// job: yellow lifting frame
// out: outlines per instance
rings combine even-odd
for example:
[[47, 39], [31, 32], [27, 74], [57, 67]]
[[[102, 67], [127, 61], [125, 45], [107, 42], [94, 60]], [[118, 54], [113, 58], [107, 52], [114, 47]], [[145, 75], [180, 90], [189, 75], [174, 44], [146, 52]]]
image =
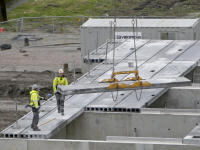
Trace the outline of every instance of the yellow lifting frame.
[[139, 81], [132, 84], [130, 84], [128, 85], [129, 84], [119, 83], [115, 82], [115, 83], [109, 85], [106, 89], [118, 89], [122, 88], [120, 89], [127, 88], [142, 87], [152, 86], [152, 84], [146, 81], [145, 82]]
[[[105, 79], [101, 81], [101, 83], [105, 83], [112, 82], [110, 83], [114, 82], [114, 83], [109, 85], [107, 88], [107, 89], [111, 89], [126, 88], [141, 87], [151, 86], [152, 84], [146, 81], [145, 82], [139, 81], [142, 80], [142, 78], [138, 76], [139, 72], [138, 74], [138, 70], [133, 70], [135, 71], [125, 71], [113, 72], [111, 76], [111, 79]], [[116, 82], [120, 81], [115, 78], [115, 75], [124, 74], [130, 74], [133, 73], [135, 74], [135, 77], [127, 78], [126, 77], [125, 81], [137, 81], [139, 82], [136, 82], [133, 84], [128, 85], [123, 83], [118, 83]]]
[[115, 78], [115, 75], [124, 74], [129, 74], [134, 73], [135, 75], [135, 77], [127, 78], [126, 77], [125, 81], [134, 81], [138, 80], [139, 81], [143, 79], [137, 75], [139, 74], [138, 71], [139, 70], [135, 70], [133, 71], [125, 71], [113, 72], [111, 76], [111, 79], [105, 79], [101, 81], [101, 83], [114, 82], [118, 82], [119, 80]]

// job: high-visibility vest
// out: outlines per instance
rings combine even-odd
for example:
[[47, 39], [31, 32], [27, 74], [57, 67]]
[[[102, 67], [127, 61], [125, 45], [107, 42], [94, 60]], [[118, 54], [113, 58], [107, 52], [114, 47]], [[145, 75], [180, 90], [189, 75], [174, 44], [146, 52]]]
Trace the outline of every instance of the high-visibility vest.
[[57, 90], [57, 85], [68, 85], [68, 81], [66, 77], [55, 77], [53, 83], [53, 88], [55, 93]]
[[33, 89], [30, 93], [31, 97], [30, 98], [30, 105], [33, 107], [38, 108], [40, 104], [39, 101], [40, 96], [38, 95], [38, 91], [34, 90]]

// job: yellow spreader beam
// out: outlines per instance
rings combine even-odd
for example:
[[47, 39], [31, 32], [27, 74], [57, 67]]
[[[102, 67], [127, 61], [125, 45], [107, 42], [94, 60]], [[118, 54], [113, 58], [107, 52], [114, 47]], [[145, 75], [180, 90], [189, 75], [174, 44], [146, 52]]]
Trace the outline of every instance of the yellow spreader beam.
[[[138, 87], [151, 86], [151, 83], [147, 82], [147, 81], [145, 82], [139, 81], [142, 80], [141, 76], [140, 78], [139, 75], [138, 70], [134, 70], [132, 71], [125, 71], [113, 72], [111, 76], [111, 79], [105, 79], [100, 82], [103, 83], [112, 83], [114, 84], [110, 84], [107, 88], [108, 89], [126, 88]], [[137, 81], [139, 82], [136, 82], [132, 85], [127, 85], [123, 83], [117, 83], [119, 80], [115, 78], [115, 75], [124, 74], [133, 74], [134, 72], [135, 76], [136, 77], [126, 78], [125, 81]]]
[[135, 82], [132, 84], [116, 83], [111, 84], [105, 89], [117, 89], [130, 88], [143, 87], [152, 86], [152, 84], [146, 81], [145, 82], [139, 81], [137, 82]]

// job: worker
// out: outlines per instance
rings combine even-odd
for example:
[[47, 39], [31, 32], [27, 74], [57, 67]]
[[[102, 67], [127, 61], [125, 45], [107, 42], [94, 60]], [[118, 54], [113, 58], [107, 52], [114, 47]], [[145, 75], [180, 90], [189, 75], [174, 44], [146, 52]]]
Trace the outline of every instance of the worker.
[[33, 117], [31, 128], [33, 128], [33, 131], [42, 131], [37, 127], [39, 120], [39, 114], [40, 104], [40, 100], [44, 100], [45, 99], [44, 97], [40, 97], [38, 93], [39, 89], [39, 86], [36, 84], [35, 83], [32, 87], [32, 91], [30, 93], [31, 97], [30, 98], [30, 106], [32, 107]]
[[54, 82], [53, 80], [53, 85], [54, 93], [56, 97], [57, 101], [58, 113], [61, 113], [61, 115], [64, 115], [64, 104], [65, 96], [58, 92], [57, 90], [57, 86], [60, 85], [68, 85], [68, 81], [66, 77], [65, 78], [63, 69], [60, 69], [58, 73], [58, 77], [55, 77]]

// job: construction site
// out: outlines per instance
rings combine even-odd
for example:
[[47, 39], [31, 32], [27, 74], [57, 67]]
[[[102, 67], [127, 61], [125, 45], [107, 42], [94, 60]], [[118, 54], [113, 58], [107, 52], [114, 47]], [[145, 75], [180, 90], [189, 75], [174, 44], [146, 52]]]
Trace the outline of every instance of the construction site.
[[[116, 16], [116, 2], [115, 4], [115, 16], [98, 17], [86, 16], [24, 17], [0, 23], [0, 129], [1, 133], [0, 142], [0, 150], [101, 150], [200, 150], [200, 44], [200, 18], [193, 18], [139, 17], [135, 16], [123, 17]], [[65, 77], [68, 83], [55, 85], [59, 77]], [[38, 114], [37, 130], [33, 127], [36, 107]], [[62, 110], [58, 103], [58, 95], [64, 97]], [[39, 93], [38, 98], [33, 100], [30, 93], [35, 90]], [[38, 106], [32, 101], [37, 101]]]

